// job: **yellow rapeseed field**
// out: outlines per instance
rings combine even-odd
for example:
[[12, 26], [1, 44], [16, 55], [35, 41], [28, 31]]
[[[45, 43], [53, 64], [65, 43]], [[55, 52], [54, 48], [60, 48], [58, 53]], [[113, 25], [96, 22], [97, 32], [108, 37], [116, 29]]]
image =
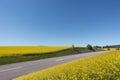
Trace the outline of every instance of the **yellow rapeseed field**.
[[53, 67], [40, 71], [29, 74], [15, 79], [13, 80], [120, 80], [120, 51], [112, 51], [114, 52], [110, 52], [94, 56], [77, 60], [64, 64]]
[[38, 54], [44, 53], [58, 51], [64, 49], [71, 48], [67, 46], [8, 46], [2, 47], [1, 45], [0, 50], [0, 56], [7, 56], [16, 55], [29, 54], [33, 54], [40, 53]]

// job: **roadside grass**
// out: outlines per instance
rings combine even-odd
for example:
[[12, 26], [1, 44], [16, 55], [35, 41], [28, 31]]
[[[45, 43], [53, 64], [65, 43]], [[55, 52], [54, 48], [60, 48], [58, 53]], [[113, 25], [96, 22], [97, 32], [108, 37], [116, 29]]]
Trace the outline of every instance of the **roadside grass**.
[[[73, 48], [66, 49], [58, 51], [46, 53], [47, 54], [42, 53], [44, 54], [35, 53], [31, 54], [33, 53], [28, 54], [30, 53], [21, 55], [10, 56], [6, 56], [0, 57], [0, 65], [2, 65], [7, 64], [20, 62], [29, 61], [35, 60], [48, 58], [57, 57], [71, 55], [84, 53], [89, 52], [94, 52], [86, 48], [82, 47], [77, 47], [73, 49]], [[100, 51], [98, 50], [100, 49], [96, 50], [94, 51]]]

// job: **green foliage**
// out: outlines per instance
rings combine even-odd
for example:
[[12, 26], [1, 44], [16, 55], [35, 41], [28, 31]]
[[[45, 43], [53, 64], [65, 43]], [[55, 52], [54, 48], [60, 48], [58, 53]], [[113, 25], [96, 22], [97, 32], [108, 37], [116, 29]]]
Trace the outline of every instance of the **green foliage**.
[[75, 49], [75, 47], [76, 46], [72, 45], [72, 48]]
[[88, 44], [86, 47], [90, 50], [94, 50], [93, 49], [92, 45]]
[[94, 46], [94, 48], [103, 48], [100, 46], [96, 46], [98, 45]]
[[107, 46], [103, 46], [103, 48], [120, 48], [120, 45], [105, 45]]

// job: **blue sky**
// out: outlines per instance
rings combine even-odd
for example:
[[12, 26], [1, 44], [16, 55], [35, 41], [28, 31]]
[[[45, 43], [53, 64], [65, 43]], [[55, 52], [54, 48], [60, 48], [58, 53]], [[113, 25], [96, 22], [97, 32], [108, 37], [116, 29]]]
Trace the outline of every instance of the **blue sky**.
[[120, 44], [120, 0], [0, 0], [0, 46], [15, 45], [72, 45], [72, 44], [80, 46], [84, 46], [88, 44], [97, 45], [103, 45]]

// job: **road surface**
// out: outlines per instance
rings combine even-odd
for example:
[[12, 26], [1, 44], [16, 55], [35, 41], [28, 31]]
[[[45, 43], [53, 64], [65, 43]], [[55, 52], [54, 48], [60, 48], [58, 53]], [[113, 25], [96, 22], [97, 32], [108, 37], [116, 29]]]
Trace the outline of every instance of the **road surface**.
[[80, 54], [66, 56], [60, 57], [51, 58], [39, 60], [31, 61], [24, 62], [11, 64], [5, 65], [1, 65], [0, 68], [0, 80], [12, 80], [12, 79], [17, 77], [23, 75], [33, 72], [47, 68], [53, 66], [67, 62], [69, 62], [73, 60], [75, 60], [86, 57], [91, 56], [98, 54], [104, 53], [106, 51], [102, 51], [98, 52], [95, 52]]

